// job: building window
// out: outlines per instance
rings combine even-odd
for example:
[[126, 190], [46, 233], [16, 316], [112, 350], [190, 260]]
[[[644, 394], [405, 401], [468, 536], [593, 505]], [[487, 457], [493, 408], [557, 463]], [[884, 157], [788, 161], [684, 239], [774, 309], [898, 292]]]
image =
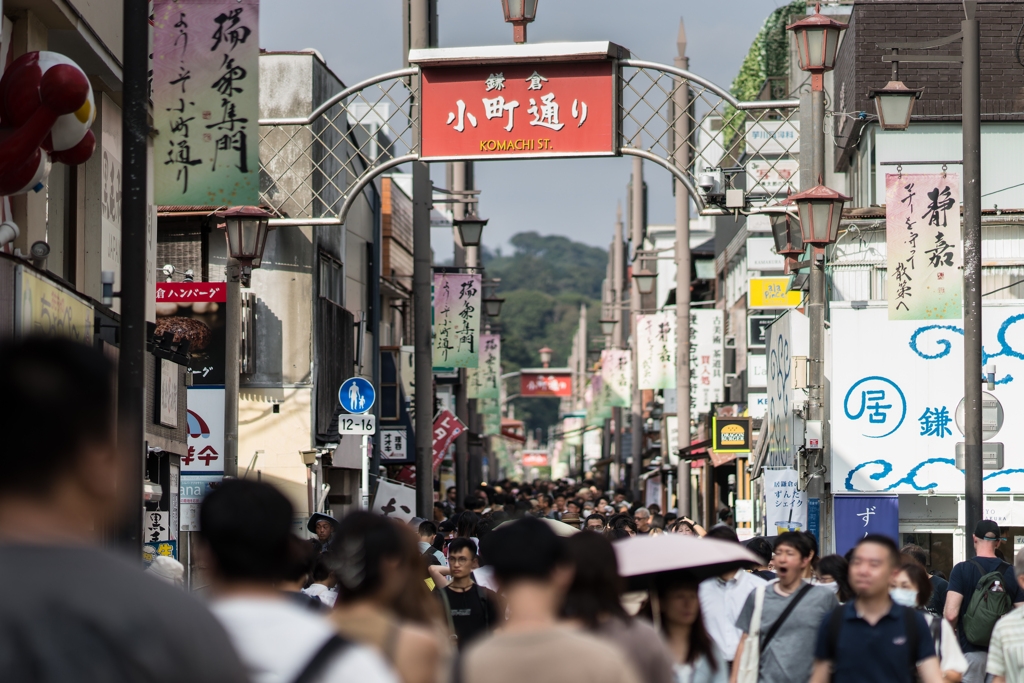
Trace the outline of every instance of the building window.
[[321, 250], [319, 254], [319, 296], [329, 300], [335, 304], [344, 307], [344, 267], [341, 262]]

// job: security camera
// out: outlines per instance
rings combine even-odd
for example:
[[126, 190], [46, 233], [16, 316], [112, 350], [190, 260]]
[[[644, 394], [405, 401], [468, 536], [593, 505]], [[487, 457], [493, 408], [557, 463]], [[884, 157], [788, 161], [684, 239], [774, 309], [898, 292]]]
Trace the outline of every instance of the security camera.
[[46, 260], [51, 250], [47, 242], [41, 240], [33, 243], [30, 248], [30, 253], [33, 265], [38, 268], [41, 269], [45, 268]]
[[706, 168], [704, 172], [698, 177], [698, 186], [701, 192], [708, 198], [716, 198], [721, 196], [723, 191], [723, 175], [721, 170], [717, 169]]

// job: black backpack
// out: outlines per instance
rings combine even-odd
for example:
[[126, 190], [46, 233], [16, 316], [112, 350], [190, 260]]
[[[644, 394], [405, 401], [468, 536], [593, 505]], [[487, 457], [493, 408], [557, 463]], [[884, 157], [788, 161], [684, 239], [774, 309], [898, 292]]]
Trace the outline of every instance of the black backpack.
[[[909, 670], [911, 674], [911, 681], [919, 681], [917, 670], [917, 657], [919, 638], [915, 616], [917, 610], [910, 607], [903, 607], [905, 629], [906, 631]], [[844, 618], [843, 614], [845, 607], [841, 605], [833, 610], [829, 618], [827, 634], [827, 648], [826, 652], [830, 661], [836, 662], [840, 633]]]

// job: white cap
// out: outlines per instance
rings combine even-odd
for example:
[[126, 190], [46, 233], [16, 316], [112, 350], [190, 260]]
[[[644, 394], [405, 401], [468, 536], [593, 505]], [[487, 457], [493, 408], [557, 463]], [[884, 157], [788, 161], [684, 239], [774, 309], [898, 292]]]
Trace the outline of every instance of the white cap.
[[185, 570], [183, 565], [173, 558], [161, 555], [157, 555], [147, 570], [147, 572], [168, 582], [179, 586], [183, 585]]

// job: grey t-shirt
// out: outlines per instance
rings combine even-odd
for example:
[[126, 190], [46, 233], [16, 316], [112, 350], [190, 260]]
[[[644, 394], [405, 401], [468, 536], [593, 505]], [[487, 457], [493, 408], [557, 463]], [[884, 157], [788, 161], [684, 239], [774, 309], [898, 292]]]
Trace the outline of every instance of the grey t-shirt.
[[102, 550], [86, 547], [65, 547], [0, 544], [0, 680], [42, 683], [133, 683], [141, 680], [150, 683], [245, 683], [247, 676], [223, 628], [205, 607], [181, 590]]
[[[826, 588], [813, 586], [790, 614], [761, 655], [758, 681], [764, 683], [805, 683], [809, 680], [813, 664], [814, 648], [819, 628], [824, 618], [839, 604], [835, 595]], [[800, 589], [788, 596], [782, 596], [775, 589], [776, 581], [766, 587], [760, 632], [762, 641], [769, 630]], [[736, 621], [736, 627], [749, 634], [756, 595], [754, 590], [748, 597]]]

